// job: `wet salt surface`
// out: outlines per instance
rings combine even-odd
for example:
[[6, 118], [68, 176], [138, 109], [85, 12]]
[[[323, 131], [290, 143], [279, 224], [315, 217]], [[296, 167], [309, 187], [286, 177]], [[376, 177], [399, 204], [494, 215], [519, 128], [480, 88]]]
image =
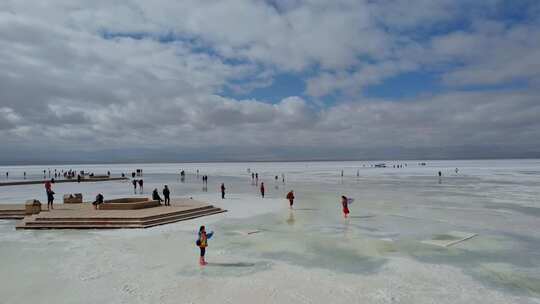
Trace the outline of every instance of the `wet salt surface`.
[[[210, 202], [230, 211], [224, 214], [142, 230], [80, 231], [14, 231], [14, 222], [0, 220], [0, 291], [2, 303], [55, 302], [63, 303], [103, 301], [107, 303], [187, 302], [206, 303], [224, 302], [251, 303], [254, 297], [263, 302], [350, 303], [364, 300], [373, 303], [487, 303], [539, 303], [540, 287], [540, 233], [537, 213], [540, 179], [537, 160], [521, 161], [429, 162], [427, 167], [418, 167], [414, 161], [402, 169], [381, 169], [363, 168], [361, 163], [290, 163], [238, 164], [136, 165], [114, 168], [113, 173], [144, 167], [145, 194], [149, 195], [153, 188], [168, 184], [174, 196], [185, 196]], [[55, 184], [58, 199], [63, 193], [80, 192], [92, 198], [98, 190], [107, 197], [134, 196], [130, 182]], [[20, 202], [33, 197], [43, 200], [42, 184], [19, 187], [0, 187], [0, 202]], [[216, 232], [208, 250], [208, 261], [214, 264], [202, 269], [197, 264], [198, 249], [194, 246], [196, 229], [203, 224]], [[427, 245], [420, 242], [450, 231], [477, 233], [476, 237], [448, 248]], [[246, 171], [248, 167], [259, 172], [266, 185], [268, 197], [262, 200]], [[347, 221], [340, 216], [339, 198], [343, 194], [356, 198]], [[296, 191], [295, 210], [290, 211], [283, 197], [290, 188]], [[194, 167], [210, 175], [207, 193], [195, 173]], [[224, 181], [229, 192], [226, 200], [221, 200], [217, 188]], [[180, 167], [190, 171], [182, 183], [175, 173]], [[444, 175], [440, 185], [435, 173], [440, 170]], [[248, 236], [237, 231], [262, 231]], [[286, 185], [281, 182], [281, 172], [286, 174]], [[342, 168], [346, 171], [343, 180], [339, 175]], [[456, 166], [460, 168], [459, 175], [452, 172]], [[275, 183], [273, 175], [279, 175], [280, 181]]]

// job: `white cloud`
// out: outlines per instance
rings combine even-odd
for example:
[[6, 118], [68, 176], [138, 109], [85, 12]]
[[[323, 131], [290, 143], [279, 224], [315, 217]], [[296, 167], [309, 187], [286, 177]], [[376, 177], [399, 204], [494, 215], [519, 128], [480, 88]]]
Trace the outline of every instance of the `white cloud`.
[[[88, 151], [116, 149], [135, 144], [174, 149], [180, 146], [212, 150], [216, 147], [230, 147], [229, 151], [245, 153], [259, 149], [304, 149], [313, 154], [319, 149], [331, 158], [333, 147], [353, 150], [367, 147], [404, 147], [408, 148], [489, 144], [540, 148], [537, 135], [539, 110], [536, 96], [540, 75], [540, 28], [537, 23], [511, 24], [477, 18], [472, 27], [430, 35], [430, 27], [444, 26], [462, 14], [463, 1], [303, 1], [273, 1], [272, 6], [268, 2], [242, 0], [220, 1], [97, 1], [87, 2], [67, 1], [42, 2], [14, 0], [0, 2], [0, 140], [21, 151], [29, 151], [29, 145], [54, 149], [59, 146]], [[512, 91], [449, 92], [408, 101], [368, 100], [361, 96], [363, 89], [405, 72], [429, 69], [440, 74], [444, 84], [450, 87], [504, 84], [516, 81], [529, 82], [529, 86]], [[338, 91], [347, 98], [334, 105], [314, 105], [297, 93], [273, 104], [248, 97], [242, 100], [221, 96], [226, 90], [249, 95], [250, 90], [271, 85], [274, 76], [285, 71], [311, 75], [306, 81], [306, 96], [320, 98]], [[465, 14], [470, 16], [479, 6], [489, 6], [493, 2], [484, 2]], [[167, 36], [175, 38], [163, 43], [158, 40]]]
[[432, 46], [435, 53], [448, 60], [454, 60], [461, 63], [461, 67], [444, 75], [443, 79], [446, 84], [462, 86], [473, 85], [487, 85], [502, 84], [518, 80], [526, 80], [540, 76], [540, 26], [536, 25], [518, 25], [507, 27], [498, 23], [491, 22], [478, 25], [474, 31], [454, 33], [434, 39]]
[[313, 78], [307, 79], [306, 93], [311, 96], [320, 97], [333, 93], [335, 91], [345, 92], [349, 96], [356, 96], [367, 86], [381, 83], [385, 79], [401, 73], [417, 69], [419, 65], [412, 62], [385, 61], [374, 64], [368, 64], [360, 66], [357, 71], [351, 72], [322, 73]]

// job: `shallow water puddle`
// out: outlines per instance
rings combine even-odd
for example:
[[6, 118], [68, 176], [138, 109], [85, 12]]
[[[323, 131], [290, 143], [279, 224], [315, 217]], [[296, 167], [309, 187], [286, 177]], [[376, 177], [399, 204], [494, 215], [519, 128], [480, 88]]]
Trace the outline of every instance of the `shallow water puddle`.
[[470, 239], [478, 235], [476, 233], [472, 233], [456, 231], [450, 231], [449, 233], [443, 234], [434, 235], [432, 239], [426, 240], [421, 241], [422, 243], [432, 245], [444, 247], [449, 247], [453, 245], [457, 244]]

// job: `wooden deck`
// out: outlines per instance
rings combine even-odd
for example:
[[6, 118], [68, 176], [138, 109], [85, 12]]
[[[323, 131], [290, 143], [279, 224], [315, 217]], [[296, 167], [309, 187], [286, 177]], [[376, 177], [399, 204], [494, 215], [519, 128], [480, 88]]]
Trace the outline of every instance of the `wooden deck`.
[[23, 204], [0, 204], [0, 219], [8, 219], [19, 220], [24, 218], [25, 214], [25, 205]]
[[[129, 210], [95, 210], [92, 204], [88, 203], [76, 204], [61, 204], [55, 205], [55, 209], [49, 211], [45, 210], [38, 214], [24, 217], [16, 226], [17, 229], [102, 229], [135, 228], [146, 228], [215, 214], [227, 211], [205, 203], [190, 199], [175, 199], [171, 201], [171, 206], [161, 206], [143, 209]], [[14, 212], [18, 210], [19, 212], [24, 210], [24, 205], [0, 205], [0, 215], [4, 211]]]

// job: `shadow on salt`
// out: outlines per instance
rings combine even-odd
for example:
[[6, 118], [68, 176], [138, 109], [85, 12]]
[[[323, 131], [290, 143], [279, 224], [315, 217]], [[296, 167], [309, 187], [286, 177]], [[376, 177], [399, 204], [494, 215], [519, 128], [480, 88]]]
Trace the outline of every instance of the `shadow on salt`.
[[182, 276], [202, 276], [221, 277], [240, 276], [249, 275], [268, 270], [272, 267], [272, 263], [268, 261], [252, 261], [230, 260], [224, 260], [217, 258], [215, 260], [210, 257], [208, 259], [208, 265], [204, 266], [200, 266], [194, 262], [193, 265], [185, 266], [177, 272], [177, 275]]

